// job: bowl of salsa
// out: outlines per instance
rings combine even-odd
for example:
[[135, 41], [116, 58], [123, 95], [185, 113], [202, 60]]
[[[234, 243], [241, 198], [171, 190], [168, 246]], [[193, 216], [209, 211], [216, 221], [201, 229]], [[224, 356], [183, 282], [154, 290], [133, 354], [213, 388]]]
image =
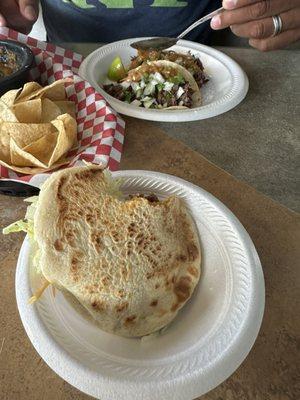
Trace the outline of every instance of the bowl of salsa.
[[29, 47], [21, 43], [15, 41], [9, 40], [0, 40], [0, 95], [4, 94], [7, 90], [18, 88], [22, 86], [27, 80], [29, 71], [32, 66], [34, 58], [33, 54]]

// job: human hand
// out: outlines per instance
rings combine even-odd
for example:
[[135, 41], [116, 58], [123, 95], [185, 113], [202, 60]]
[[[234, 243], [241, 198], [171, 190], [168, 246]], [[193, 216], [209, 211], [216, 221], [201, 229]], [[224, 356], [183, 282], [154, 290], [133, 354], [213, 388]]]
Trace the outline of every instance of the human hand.
[[[249, 38], [249, 44], [254, 47], [262, 51], [268, 51], [283, 48], [300, 39], [300, 0], [223, 0], [223, 6], [226, 10], [214, 17], [211, 21], [211, 27], [217, 30], [230, 27], [233, 33], [238, 36]], [[274, 29], [274, 25], [272, 16], [279, 15], [282, 21], [282, 32], [273, 37]]]
[[0, 26], [6, 26], [23, 33], [27, 34], [31, 31], [32, 26], [38, 17], [38, 0], [0, 0]]

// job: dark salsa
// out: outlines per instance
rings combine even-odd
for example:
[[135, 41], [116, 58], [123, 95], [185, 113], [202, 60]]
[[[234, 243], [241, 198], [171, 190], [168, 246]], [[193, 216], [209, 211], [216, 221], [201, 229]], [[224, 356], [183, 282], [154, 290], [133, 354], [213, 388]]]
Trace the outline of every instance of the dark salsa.
[[17, 71], [19, 66], [18, 63], [16, 54], [5, 46], [0, 46], [0, 79], [8, 76]]

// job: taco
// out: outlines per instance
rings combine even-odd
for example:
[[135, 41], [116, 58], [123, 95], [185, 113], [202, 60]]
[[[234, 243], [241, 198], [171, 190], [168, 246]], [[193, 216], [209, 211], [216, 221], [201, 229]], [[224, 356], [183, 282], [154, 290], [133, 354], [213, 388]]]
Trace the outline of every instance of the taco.
[[179, 64], [166, 60], [158, 60], [160, 61], [146, 62], [134, 69], [129, 70], [128, 74], [122, 81], [117, 84], [104, 85], [104, 90], [109, 94], [119, 100], [127, 102], [133, 105], [152, 109], [185, 108], [193, 108], [201, 105], [201, 96], [199, 87], [190, 72]]
[[138, 53], [137, 56], [133, 57], [130, 64], [129, 69], [134, 69], [141, 65], [145, 62], [152, 61], [165, 60], [173, 62], [180, 65], [189, 71], [192, 75], [197, 83], [199, 90], [208, 80], [208, 79], [204, 72], [204, 68], [200, 59], [190, 52], [186, 53], [179, 53], [172, 50], [165, 50], [163, 51], [154, 49], [148, 50], [144, 50], [138, 49]]

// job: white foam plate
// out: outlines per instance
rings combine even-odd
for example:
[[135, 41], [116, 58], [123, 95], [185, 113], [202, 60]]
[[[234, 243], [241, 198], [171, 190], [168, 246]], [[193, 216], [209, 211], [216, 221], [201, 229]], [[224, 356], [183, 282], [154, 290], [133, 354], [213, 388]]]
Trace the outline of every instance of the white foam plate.
[[177, 122], [190, 121], [204, 119], [219, 115], [235, 107], [243, 100], [247, 93], [249, 84], [247, 76], [238, 64], [225, 54], [213, 48], [193, 42], [184, 40], [179, 40], [177, 44], [170, 49], [178, 52], [185, 53], [190, 52], [200, 58], [210, 81], [201, 88], [203, 103], [201, 107], [191, 109], [173, 110], [159, 110], [147, 109], [131, 105], [125, 102], [120, 101], [107, 94], [102, 88], [103, 84], [108, 83], [107, 76], [107, 72], [111, 63], [116, 56], [120, 56], [125, 66], [129, 65], [131, 57], [137, 55], [136, 50], [130, 47], [130, 43], [143, 38], [134, 38], [120, 41], [108, 44], [96, 50], [87, 57], [80, 66], [79, 73], [83, 78], [90, 82], [92, 86], [104, 96], [115, 110], [122, 114], [142, 119], [167, 122]]
[[[181, 179], [169, 175], [144, 171], [118, 171], [113, 176], [124, 178], [123, 189], [124, 193], [155, 193], [160, 197], [174, 194], [184, 199], [198, 228], [202, 250], [202, 275], [191, 299], [165, 331], [158, 336], [145, 341], [124, 338], [103, 332], [98, 327], [82, 318], [58, 292], [54, 297], [51, 287], [47, 289], [39, 301], [33, 307], [27, 303], [36, 282], [29, 280], [30, 252], [29, 240], [25, 239], [20, 252], [16, 274], [16, 297], [21, 318], [26, 331], [35, 349], [50, 367], [65, 380], [83, 392], [102, 400], [172, 400], [191, 400], [214, 388], [232, 374], [250, 351], [260, 328], [264, 307], [264, 279], [259, 259], [251, 239], [237, 218], [219, 201], [206, 191]], [[33, 178], [33, 184], [40, 185], [41, 175]]]

